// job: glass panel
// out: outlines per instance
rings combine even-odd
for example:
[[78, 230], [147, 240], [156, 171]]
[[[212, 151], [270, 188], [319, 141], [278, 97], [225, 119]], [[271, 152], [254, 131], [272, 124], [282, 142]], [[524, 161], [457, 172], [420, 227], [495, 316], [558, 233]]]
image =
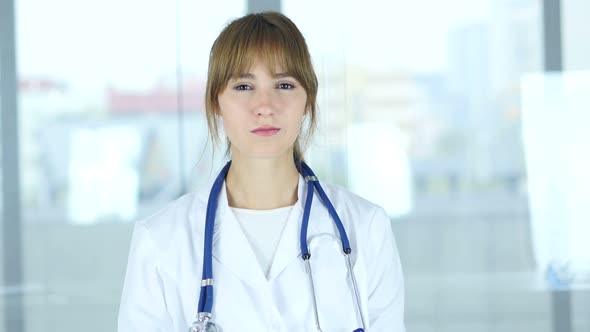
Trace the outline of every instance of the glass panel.
[[575, 285], [585, 284], [590, 287], [590, 244], [587, 240], [587, 234], [590, 234], [590, 210], [587, 205], [590, 194], [590, 154], [584, 152], [590, 139], [590, 134], [586, 129], [590, 119], [590, 98], [587, 93], [590, 85], [590, 71], [571, 72], [524, 75], [522, 81], [523, 130], [526, 155], [529, 193], [531, 209], [531, 230], [535, 258], [539, 265], [551, 267], [557, 275], [556, 283], [566, 283], [571, 282]]
[[[532, 184], [526, 170], [547, 164], [532, 160], [532, 166], [526, 163], [522, 129], [526, 100], [541, 102], [533, 96], [527, 97], [523, 77], [526, 73], [542, 71], [542, 2], [538, 0], [476, 1], [367, 1], [360, 3], [328, 1], [320, 2], [283, 0], [283, 9], [302, 30], [310, 46], [319, 79], [320, 132], [308, 154], [311, 164], [324, 179], [340, 184], [385, 207], [392, 217], [406, 279], [408, 331], [504, 331], [511, 328], [526, 331], [551, 331], [553, 315], [571, 314], [574, 331], [583, 331], [589, 320], [578, 313], [589, 306], [583, 290], [572, 292], [571, 313], [562, 308], [553, 312], [554, 298], [544, 273], [546, 265], [537, 263], [534, 234]], [[558, 103], [547, 113], [558, 119], [563, 119], [562, 104]], [[564, 150], [554, 133], [542, 135]], [[582, 165], [581, 150], [573, 148], [578, 165]], [[563, 95], [571, 96], [578, 88], [564, 87]], [[587, 46], [577, 37], [571, 37], [578, 48]], [[553, 219], [564, 220], [566, 212], [560, 211]], [[572, 164], [553, 158], [562, 168]], [[532, 107], [531, 114], [538, 114], [538, 107]], [[571, 49], [578, 57], [583, 51]], [[588, 12], [578, 10], [578, 18]], [[575, 127], [563, 125], [565, 132]], [[589, 139], [576, 138], [578, 144]], [[588, 178], [587, 172], [577, 178]]]
[[114, 331], [133, 222], [150, 215], [206, 178], [213, 164], [205, 146], [206, 134], [203, 99], [209, 51], [214, 38], [229, 19], [244, 14], [245, 1], [231, 0], [202, 3], [193, 1], [153, 1], [95, 2], [19, 0], [17, 13], [21, 155], [24, 232], [23, 240], [26, 292], [25, 311], [27, 331], [74, 331], [83, 326], [85, 331]]
[[[309, 161], [322, 178], [344, 186], [384, 206], [395, 221], [394, 227], [406, 277], [408, 331], [507, 330], [551, 331], [551, 296], [541, 267], [535, 266], [534, 203], [521, 136], [522, 115], [527, 105], [522, 74], [542, 70], [540, 0], [472, 1], [366, 1], [358, 4], [336, 1], [284, 1], [283, 10], [301, 28], [309, 43], [320, 81], [320, 129], [308, 154]], [[72, 331], [82, 325], [86, 331], [114, 331], [132, 224], [197, 185], [206, 182], [222, 158], [211, 161], [203, 113], [203, 99], [209, 48], [226, 22], [245, 13], [245, 1], [229, 0], [203, 3], [180, 0], [174, 4], [163, 1], [89, 2], [17, 0], [21, 168], [26, 330]], [[567, 21], [580, 20], [582, 1], [564, 1], [566, 68], [578, 69], [584, 45]], [[586, 331], [590, 325], [586, 311], [590, 300], [583, 292], [572, 292], [573, 331]], [[0, 323], [4, 298], [0, 302]]]
[[583, 42], [590, 33], [590, 22], [588, 19], [588, 13], [590, 13], [590, 2], [583, 0], [561, 0], [562, 10], [562, 32], [563, 62], [563, 68], [569, 71], [590, 70], [590, 43]]

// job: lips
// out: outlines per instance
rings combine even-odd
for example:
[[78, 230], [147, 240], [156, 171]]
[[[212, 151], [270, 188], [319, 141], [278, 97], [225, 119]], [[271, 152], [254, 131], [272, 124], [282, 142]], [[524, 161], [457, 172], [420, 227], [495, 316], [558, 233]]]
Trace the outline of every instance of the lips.
[[272, 136], [279, 132], [280, 130], [280, 128], [278, 128], [270, 126], [264, 126], [255, 129], [251, 132], [259, 136]]

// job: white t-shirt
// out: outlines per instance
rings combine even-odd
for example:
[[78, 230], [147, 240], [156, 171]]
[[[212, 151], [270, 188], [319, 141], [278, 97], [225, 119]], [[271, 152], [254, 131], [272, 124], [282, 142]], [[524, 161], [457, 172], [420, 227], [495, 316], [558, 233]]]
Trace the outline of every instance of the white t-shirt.
[[273, 259], [284, 229], [293, 206], [279, 208], [268, 210], [254, 210], [230, 207], [236, 217], [257, 258], [264, 275], [268, 278]]

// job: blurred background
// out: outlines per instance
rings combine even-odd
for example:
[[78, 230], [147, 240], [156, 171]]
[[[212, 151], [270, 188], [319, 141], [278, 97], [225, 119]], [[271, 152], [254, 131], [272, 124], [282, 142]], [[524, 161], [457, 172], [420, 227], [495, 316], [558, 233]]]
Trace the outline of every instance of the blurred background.
[[577, 332], [590, 331], [590, 137], [586, 127], [590, 120], [590, 4], [589, 0], [500, 0], [328, 1], [294, 0], [148, 1], [0, 0], [0, 127], [1, 161], [0, 331], [114, 331], [133, 223], [152, 214], [170, 201], [208, 181], [223, 162], [221, 149], [213, 155], [204, 115], [204, 96], [209, 50], [216, 36], [229, 21], [252, 11], [275, 10], [288, 15], [299, 27], [307, 40], [319, 79], [319, 130], [305, 156], [321, 178], [347, 188], [384, 206], [390, 214], [402, 261], [406, 283], [406, 318], [408, 331], [530, 331]]

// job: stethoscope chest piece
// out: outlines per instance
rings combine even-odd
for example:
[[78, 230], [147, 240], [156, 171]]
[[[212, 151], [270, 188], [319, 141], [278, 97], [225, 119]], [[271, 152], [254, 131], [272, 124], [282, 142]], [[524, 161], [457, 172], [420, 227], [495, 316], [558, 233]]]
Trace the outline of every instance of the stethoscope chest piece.
[[194, 322], [192, 326], [190, 327], [188, 332], [220, 332], [215, 324], [210, 322], [205, 325], [204, 324], [200, 324], [200, 322]]
[[189, 329], [188, 332], [219, 332], [219, 331], [215, 323], [211, 322], [211, 317], [208, 315], [200, 315], [200, 317], [194, 322], [193, 323]]

